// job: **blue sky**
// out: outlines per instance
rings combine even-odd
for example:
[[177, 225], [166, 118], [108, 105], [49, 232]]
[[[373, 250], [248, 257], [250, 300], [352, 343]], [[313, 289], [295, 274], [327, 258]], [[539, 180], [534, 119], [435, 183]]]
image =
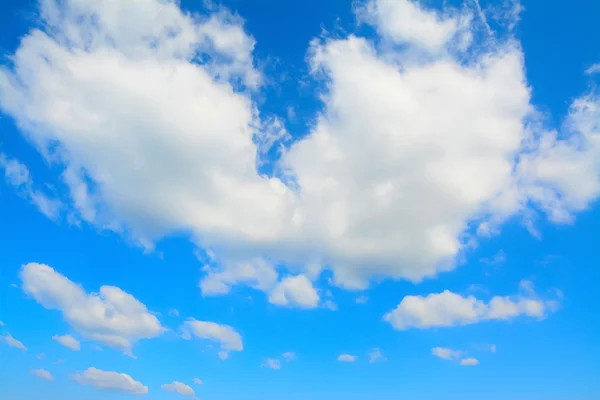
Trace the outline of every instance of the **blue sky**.
[[7, 1], [0, 16], [0, 200], [0, 394], [11, 399], [248, 399], [594, 399], [600, 396], [600, 327], [596, 235], [600, 189], [600, 53], [597, 44], [600, 5], [592, 1], [437, 1], [226, 1], [222, 2], [136, 0], [131, 2], [73, 0]]

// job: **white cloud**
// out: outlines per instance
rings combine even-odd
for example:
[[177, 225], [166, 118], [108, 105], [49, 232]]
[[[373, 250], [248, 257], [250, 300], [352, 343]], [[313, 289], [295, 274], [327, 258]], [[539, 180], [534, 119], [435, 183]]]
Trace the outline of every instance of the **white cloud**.
[[32, 369], [31, 372], [33, 374], [39, 378], [48, 381], [54, 381], [54, 378], [50, 372], [46, 370], [42, 369]]
[[36, 358], [39, 360], [41, 360], [45, 358], [47, 356], [43, 353], [40, 353], [36, 355]]
[[23, 291], [34, 299], [45, 308], [61, 311], [65, 320], [86, 339], [99, 342], [114, 349], [120, 350], [130, 355], [134, 343], [141, 339], [152, 338], [158, 336], [165, 330], [156, 317], [147, 310], [146, 306], [129, 294], [117, 287], [111, 286], [104, 286], [100, 287], [99, 293], [87, 293], [83, 288], [49, 266], [43, 264], [29, 263], [21, 268], [20, 275]]
[[34, 184], [29, 172], [28, 168], [17, 160], [8, 158], [5, 154], [0, 153], [0, 169], [4, 170], [5, 179], [9, 184], [13, 186], [26, 198], [38, 208], [41, 213], [53, 220], [57, 218], [60, 212], [61, 205], [60, 201], [51, 198], [39, 190], [34, 189]]
[[600, 63], [596, 64], [594, 64], [589, 67], [585, 70], [585, 73], [589, 75], [600, 73]]
[[168, 313], [170, 317], [171, 316], [174, 317], [179, 317], [180, 314], [178, 310], [176, 309], [170, 309]]
[[60, 336], [56, 335], [52, 337], [53, 340], [61, 344], [66, 347], [70, 348], [71, 350], [78, 351], [80, 350], [80, 342], [72, 336], [70, 335], [66, 335]]
[[555, 301], [538, 299], [533, 297], [515, 296], [495, 296], [487, 303], [470, 295], [466, 297], [445, 290], [444, 292], [425, 296], [405, 296], [396, 309], [384, 315], [384, 320], [390, 323], [395, 329], [402, 330], [413, 328], [424, 329], [432, 327], [439, 327], [471, 324], [489, 320], [508, 320], [520, 316], [526, 316], [541, 319], [549, 312], [555, 310]]
[[281, 364], [279, 360], [268, 358], [263, 364], [263, 366], [271, 369], [278, 370], [281, 368]]
[[294, 360], [296, 358], [296, 354], [293, 352], [286, 352], [282, 354], [282, 356], [284, 359], [284, 360], [289, 362], [290, 361]]
[[195, 391], [189, 386], [181, 382], [175, 381], [170, 384], [163, 384], [160, 388], [169, 392], [176, 393], [182, 396], [187, 397], [195, 397]]
[[357, 356], [352, 355], [348, 354], [342, 354], [338, 357], [338, 361], [345, 362], [354, 362], [357, 360]]
[[457, 350], [447, 349], [449, 348], [447, 348], [436, 347], [432, 349], [432, 354], [437, 357], [446, 360], [457, 359], [461, 357], [464, 352]]
[[473, 358], [465, 358], [460, 361], [460, 365], [463, 366], [475, 366], [479, 364], [479, 362], [477, 359]]
[[[285, 150], [274, 168], [279, 178], [259, 174], [256, 168], [274, 137], [284, 137], [281, 123], [276, 118], [262, 117], [250, 93], [238, 83], [257, 89], [262, 78], [253, 65], [254, 40], [244, 32], [241, 20], [221, 10], [206, 16], [193, 16], [181, 10], [177, 1], [96, 2], [42, 0], [41, 28], [26, 35], [13, 57], [11, 66], [0, 71], [0, 108], [14, 119], [51, 165], [64, 167], [63, 180], [70, 190], [69, 202], [83, 220], [133, 237], [146, 247], [170, 232], [189, 232], [193, 242], [215, 254], [200, 285], [204, 295], [226, 294], [234, 284], [246, 284], [271, 294], [279, 304], [288, 305], [291, 300], [281, 291], [273, 264], [290, 270], [283, 275], [309, 275], [309, 264], [332, 269], [336, 283], [347, 288], [366, 288], [372, 276], [420, 280], [454, 268], [458, 258], [476, 242], [470, 233], [491, 234], [510, 216], [524, 217], [540, 209], [555, 223], [570, 222], [576, 213], [587, 208], [600, 193], [598, 124], [600, 103], [593, 93], [573, 102], [564, 133], [544, 130], [531, 103], [522, 50], [515, 38], [495, 37], [468, 48], [476, 30], [473, 8], [431, 10], [414, 1], [373, 0], [356, 10], [361, 20], [373, 25], [382, 40], [371, 40], [354, 35], [314, 40], [309, 55], [312, 73], [326, 84], [321, 90], [324, 107], [310, 132]], [[521, 8], [516, 2], [502, 18], [516, 22]], [[271, 263], [265, 267], [253, 264], [263, 257]], [[193, 61], [203, 58], [213, 60], [201, 65]]]
[[489, 348], [492, 353], [495, 353], [497, 350], [497, 346], [495, 344], [491, 344], [490, 346], [489, 344]]
[[483, 264], [492, 265], [496, 265], [504, 263], [506, 260], [506, 256], [503, 250], [500, 250], [491, 257], [487, 258], [489, 257], [481, 258], [480, 260]]
[[355, 301], [358, 304], [367, 304], [369, 298], [366, 296], [360, 296], [356, 298]]
[[375, 348], [368, 354], [369, 356], [369, 363], [382, 362], [387, 361], [387, 359], [379, 348]]
[[272, 291], [269, 296], [269, 302], [276, 305], [285, 306], [305, 308], [314, 308], [318, 306], [320, 298], [309, 279], [303, 275], [284, 278]]
[[194, 378], [193, 380], [194, 384], [201, 385], [203, 385], [203, 381], [202, 380], [198, 378]]
[[9, 346], [23, 351], [27, 351], [27, 347], [21, 342], [13, 337], [9, 332], [6, 336], [0, 336], [0, 341], [4, 342]]
[[214, 322], [206, 321], [200, 321], [190, 318], [182, 325], [181, 329], [183, 333], [182, 337], [188, 340], [194, 337], [213, 341], [220, 344], [221, 350], [218, 354], [219, 358], [223, 360], [229, 358], [229, 351], [243, 351], [243, 346], [242, 339], [239, 333], [233, 328], [227, 325], [221, 325]]
[[148, 387], [143, 385], [141, 382], [136, 381], [126, 374], [109, 371], [104, 371], [91, 367], [84, 371], [75, 373], [69, 376], [77, 383], [84, 386], [89, 385], [97, 389], [101, 390], [124, 393], [138, 395], [144, 395], [148, 393]]
[[358, 13], [361, 18], [375, 27], [381, 36], [394, 42], [412, 45], [434, 52], [441, 51], [458, 32], [467, 28], [472, 16], [468, 14], [460, 14], [440, 13], [433, 10], [424, 9], [417, 0], [371, 0], [363, 7], [359, 8]]

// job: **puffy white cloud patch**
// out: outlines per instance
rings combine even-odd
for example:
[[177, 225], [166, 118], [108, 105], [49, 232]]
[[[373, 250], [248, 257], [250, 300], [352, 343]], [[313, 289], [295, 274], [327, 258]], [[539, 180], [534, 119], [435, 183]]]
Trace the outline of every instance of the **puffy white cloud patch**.
[[285, 278], [273, 289], [269, 296], [269, 302], [276, 305], [285, 306], [304, 308], [314, 308], [318, 306], [320, 298], [317, 292], [314, 288], [311, 281], [305, 275], [299, 275]]
[[9, 158], [4, 154], [0, 152], [0, 169], [3, 169], [6, 182], [15, 187], [21, 195], [25, 197], [39, 209], [41, 213], [51, 219], [56, 219], [60, 213], [61, 203], [57, 200], [50, 197], [46, 194], [34, 188], [33, 179], [32, 179], [28, 168], [17, 160]]
[[[22, 290], [47, 309], [59, 310], [67, 322], [86, 339], [98, 342], [132, 356], [132, 345], [140, 339], [146, 339], [159, 336], [165, 330], [155, 316], [149, 312], [145, 305], [129, 294], [117, 287], [111, 286], [102, 286], [98, 293], [88, 293], [79, 285], [73, 282], [47, 265], [35, 263], [30, 263], [21, 267], [20, 276], [22, 283]], [[73, 346], [74, 341], [67, 340]], [[62, 345], [65, 340], [63, 336]]]
[[78, 351], [80, 350], [80, 342], [72, 336], [70, 335], [66, 335], [60, 336], [56, 335], [51, 338], [55, 341], [66, 347], [70, 348], [71, 350]]
[[44, 369], [33, 369], [32, 368], [31, 373], [41, 379], [48, 381], [54, 381], [54, 378], [50, 372]]
[[457, 359], [461, 357], [464, 352], [458, 350], [454, 350], [446, 348], [438, 347], [436, 347], [432, 349], [432, 354], [437, 357], [441, 359], [448, 360]]
[[243, 345], [241, 336], [235, 329], [230, 326], [208, 321], [200, 321], [190, 318], [181, 327], [183, 338], [189, 340], [193, 337], [208, 340], [219, 343], [222, 350], [218, 354], [221, 359], [224, 360], [228, 358], [230, 351], [243, 351]]
[[338, 356], [338, 361], [351, 363], [356, 361], [358, 357], [353, 355], [347, 354], [342, 354]]
[[600, 195], [599, 100], [593, 92], [574, 101], [563, 132], [548, 131], [538, 124], [524, 72], [524, 55], [517, 40], [498, 36], [473, 43], [480, 36], [479, 11], [471, 2], [459, 10], [448, 8], [433, 10], [413, 0], [372, 0], [357, 9], [358, 18], [374, 27], [380, 36], [374, 40], [354, 35], [314, 40], [308, 56], [314, 76], [324, 78], [323, 107], [309, 133], [286, 149], [273, 169], [286, 179], [258, 174], [257, 169], [269, 147], [286, 135], [279, 119], [261, 116], [249, 92], [260, 86], [261, 74], [253, 67], [254, 40], [244, 32], [242, 20], [221, 9], [206, 15], [189, 15], [173, 0], [112, 1], [41, 0], [41, 28], [25, 35], [9, 66], [0, 70], [0, 108], [12, 117], [49, 162], [64, 167], [63, 180], [70, 190], [69, 202], [82, 220], [129, 235], [148, 247], [169, 232], [188, 232], [194, 242], [214, 254], [201, 286], [204, 295], [225, 294], [236, 284], [246, 284], [267, 292], [275, 304], [313, 308], [319, 297], [309, 290], [301, 296], [286, 278], [279, 280], [275, 269], [252, 260], [263, 259], [295, 276], [309, 276], [315, 263], [332, 269], [336, 283], [347, 288], [365, 288], [373, 276], [417, 280], [454, 268], [459, 255], [474, 242], [469, 233], [492, 234], [508, 217], [530, 215], [533, 208], [544, 211], [554, 223], [568, 222]]
[[164, 384], [160, 387], [166, 391], [178, 394], [185, 397], [195, 397], [195, 391], [189, 386], [181, 382], [175, 381], [172, 383], [168, 384]]
[[84, 386], [88, 385], [100, 390], [138, 395], [144, 395], [148, 393], [148, 387], [143, 385], [141, 382], [135, 380], [126, 374], [109, 371], [104, 371], [91, 367], [84, 371], [75, 373], [69, 376], [77, 383]]
[[465, 297], [446, 290], [444, 292], [422, 296], [405, 296], [395, 309], [384, 315], [384, 320], [388, 322], [397, 330], [404, 330], [413, 328], [422, 329], [447, 326], [466, 325], [489, 320], [509, 320], [521, 316], [525, 316], [540, 319], [544, 318], [548, 313], [556, 309], [558, 303], [554, 300], [545, 300], [534, 297], [530, 292], [529, 297], [523, 295], [509, 296], [493, 296], [488, 303], [471, 295]]
[[9, 333], [8, 333], [4, 336], [0, 336], [0, 341], [4, 342], [9, 346], [23, 351], [27, 351], [27, 347], [20, 341], [16, 339]]

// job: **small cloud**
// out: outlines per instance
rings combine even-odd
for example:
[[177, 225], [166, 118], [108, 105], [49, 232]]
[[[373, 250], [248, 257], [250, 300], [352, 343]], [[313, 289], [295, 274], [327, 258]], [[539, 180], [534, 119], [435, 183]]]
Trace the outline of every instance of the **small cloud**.
[[368, 354], [369, 356], [369, 363], [382, 362], [387, 361], [387, 359], [379, 348], [375, 348]]
[[164, 390], [169, 392], [178, 394], [184, 397], [188, 397], [195, 398], [195, 391], [189, 386], [181, 382], [175, 381], [169, 384], [164, 384], [160, 387]]
[[534, 284], [532, 281], [526, 280], [521, 280], [519, 284], [519, 288], [524, 292], [528, 294], [533, 294], [534, 292]]
[[294, 360], [296, 358], [296, 354], [293, 352], [285, 352], [287, 353], [283, 353], [282, 356], [284, 359], [284, 360], [288, 362]]
[[218, 352], [218, 355], [221, 360], [225, 360], [229, 358], [229, 353], [225, 351], [222, 351]]
[[80, 349], [80, 342], [72, 336], [70, 335], [65, 335], [61, 336], [55, 335], [52, 338], [53, 340], [70, 349], [74, 351], [79, 351]]
[[60, 359], [55, 362], [54, 363], [54, 364], [59, 365], [63, 363], [64, 363], [64, 359]]
[[194, 378], [193, 381], [194, 384], [199, 385], [203, 385], [203, 381], [202, 380], [198, 378]]
[[0, 335], [0, 340], [6, 343], [8, 346], [19, 349], [23, 351], [27, 351], [27, 347], [21, 342], [13, 337], [10, 333], [3, 337], [1, 336]]
[[497, 346], [495, 344], [491, 344], [490, 343], [489, 348], [492, 353], [495, 353], [497, 349]]
[[6, 326], [5, 325], [3, 321], [0, 321], [0, 327]]
[[479, 364], [479, 361], [475, 358], [465, 358], [460, 361], [460, 365], [463, 366], [475, 366]]
[[33, 369], [32, 368], [31, 373], [41, 379], [48, 381], [54, 381], [54, 378], [49, 371], [42, 369]]
[[598, 63], [592, 65], [585, 70], [585, 74], [590, 75], [600, 73], [600, 63]]
[[323, 303], [323, 307], [328, 309], [332, 311], [336, 311], [338, 308], [337, 304], [330, 300], [327, 300]]
[[178, 310], [176, 309], [171, 309], [170, 311], [169, 309], [168, 315], [172, 317], [179, 317], [180, 314]]
[[360, 296], [356, 298], [355, 301], [358, 304], [367, 304], [369, 298], [366, 296]]
[[357, 360], [357, 356], [352, 355], [348, 354], [342, 354], [338, 357], [338, 361], [345, 362], [350, 362], [348, 363], [354, 362]]
[[281, 364], [279, 360], [275, 359], [266, 359], [262, 366], [265, 367], [275, 370], [279, 370], [281, 368]]
[[93, 345], [92, 348], [93, 350], [98, 351], [102, 351], [105, 350], [101, 347], [97, 345]]
[[45, 358], [47, 356], [43, 353], [40, 353], [36, 355], [36, 358], [39, 360], [41, 360]]
[[480, 284], [471, 284], [467, 289], [467, 291], [472, 292], [478, 292], [485, 293], [489, 293], [489, 290], [484, 286]]
[[148, 393], [148, 387], [137, 381], [127, 374], [110, 371], [104, 371], [91, 367], [84, 371], [69, 375], [73, 380], [80, 385], [85, 386], [91, 386], [99, 390], [138, 395], [144, 395]]
[[432, 354], [437, 357], [441, 359], [448, 360], [456, 359], [460, 358], [463, 353], [462, 351], [449, 349], [449, 348], [436, 347], [432, 349]]

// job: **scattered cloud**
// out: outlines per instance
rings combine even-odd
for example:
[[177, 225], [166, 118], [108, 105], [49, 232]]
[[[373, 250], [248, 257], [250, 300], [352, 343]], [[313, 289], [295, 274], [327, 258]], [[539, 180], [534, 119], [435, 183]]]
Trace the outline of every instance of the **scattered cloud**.
[[221, 350], [218, 354], [221, 359], [224, 360], [228, 358], [230, 351], [242, 351], [243, 349], [242, 339], [239, 333], [233, 328], [227, 325], [221, 325], [214, 322], [206, 321], [200, 321], [190, 318], [181, 327], [183, 338], [189, 340], [193, 337], [209, 340], [220, 344]]
[[367, 304], [367, 303], [369, 299], [367, 296], [360, 296], [356, 298], [355, 301], [358, 304]]
[[202, 380], [198, 378], [194, 378], [193, 380], [194, 384], [201, 385], [203, 385], [203, 381]]
[[80, 342], [72, 336], [70, 335], [66, 335], [60, 336], [56, 335], [52, 337], [53, 340], [61, 344], [66, 347], [70, 348], [71, 350], [78, 351], [80, 350]]
[[535, 292], [534, 288], [534, 284], [532, 281], [526, 280], [521, 280], [519, 284], [519, 286], [520, 290], [529, 295], [534, 293]]
[[85, 338], [101, 343], [111, 348], [122, 351], [126, 354], [132, 356], [132, 345], [140, 339], [147, 339], [159, 336], [165, 331], [156, 317], [147, 310], [146, 306], [131, 295], [114, 286], [104, 286], [100, 287], [99, 293], [88, 293], [79, 285], [73, 282], [47, 265], [35, 263], [30, 263], [21, 267], [20, 276], [22, 283], [22, 290], [44, 307], [48, 309], [59, 310], [68, 323]]
[[6, 336], [0, 336], [0, 341], [4, 342], [9, 346], [23, 351], [27, 351], [27, 347], [21, 342], [13, 337], [10, 333], [7, 333]]
[[51, 198], [39, 190], [34, 189], [34, 185], [28, 168], [17, 160], [8, 158], [5, 154], [0, 153], [0, 170], [4, 169], [4, 173], [6, 182], [15, 187], [21, 195], [22, 195], [38, 208], [40, 212], [50, 219], [54, 220], [58, 218], [60, 211], [61, 205], [60, 201]]
[[481, 257], [480, 262], [487, 265], [498, 265], [504, 263], [506, 260], [506, 255], [504, 251], [500, 250], [491, 257], [487, 258], [482, 258]]
[[492, 353], [495, 353], [497, 350], [497, 346], [495, 344], [491, 344], [490, 343], [489, 348]]
[[88, 385], [100, 390], [138, 395], [144, 395], [148, 393], [148, 387], [143, 385], [141, 382], [136, 381], [126, 374], [109, 371], [104, 371], [91, 367], [84, 371], [69, 375], [74, 381], [83, 386], [87, 386]]
[[375, 348], [368, 354], [369, 358], [369, 363], [383, 362], [388, 360], [387, 359], [379, 348]]
[[262, 366], [265, 367], [275, 370], [279, 370], [281, 368], [281, 364], [279, 360], [270, 358], [266, 360], [265, 361]]
[[600, 63], [596, 63], [598, 64], [594, 64], [587, 68], [585, 71], [586, 74], [591, 75], [595, 74], [600, 73]]
[[342, 354], [338, 357], [338, 361], [345, 362], [350, 362], [348, 363], [354, 362], [357, 360], [357, 356], [352, 355], [348, 354]]
[[328, 299], [323, 302], [323, 307], [328, 309], [332, 311], [334, 311], [338, 310], [338, 305], [334, 302], [333, 301]]
[[449, 349], [447, 348], [436, 347], [432, 349], [432, 354], [437, 357], [441, 359], [448, 360], [457, 359], [461, 357], [464, 353], [463, 351]]
[[296, 359], [296, 354], [293, 352], [285, 352], [287, 353], [283, 353], [282, 356], [283, 359], [288, 362], [293, 360]]
[[460, 361], [460, 365], [463, 366], [475, 366], [479, 364], [479, 361], [475, 358], [465, 358]]
[[48, 381], [54, 381], [54, 378], [50, 372], [46, 370], [42, 369], [33, 369], [32, 368], [31, 373], [41, 379]]
[[174, 317], [179, 317], [180, 314], [178, 310], [176, 309], [170, 309], [168, 313], [169, 316]]
[[273, 290], [269, 296], [269, 302], [276, 305], [303, 308], [313, 308], [317, 307], [320, 299], [310, 280], [304, 275], [295, 276], [284, 278]]
[[3, 321], [0, 321], [0, 327], [6, 326], [5, 325]]
[[36, 359], [41, 360], [45, 358], [47, 356], [43, 353], [40, 353], [36, 355]]
[[170, 384], [164, 384], [160, 387], [166, 391], [178, 394], [184, 397], [190, 397], [195, 398], [195, 391], [189, 386], [181, 382], [175, 381]]
[[424, 329], [432, 327], [439, 327], [471, 324], [489, 320], [508, 320], [522, 315], [539, 319], [545, 318], [546, 314], [556, 309], [556, 300], [542, 300], [535, 297], [531, 294], [527, 297], [522, 295], [512, 296], [495, 296], [487, 303], [471, 295], [464, 297], [446, 290], [444, 292], [425, 296], [405, 296], [396, 309], [384, 315], [384, 320], [390, 323], [395, 329], [402, 330], [413, 328]]

